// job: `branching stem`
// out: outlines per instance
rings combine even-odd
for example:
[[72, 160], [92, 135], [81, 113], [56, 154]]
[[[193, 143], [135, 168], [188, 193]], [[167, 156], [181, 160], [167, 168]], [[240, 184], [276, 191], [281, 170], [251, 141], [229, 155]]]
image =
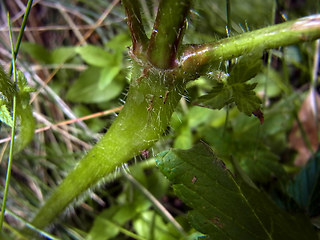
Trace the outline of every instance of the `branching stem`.
[[[180, 47], [187, 15], [191, 4], [191, 0], [161, 0], [155, 25], [148, 47], [147, 55], [149, 61], [141, 59], [138, 63], [134, 62], [132, 79], [126, 103], [123, 109], [104, 137], [96, 144], [52, 194], [38, 213], [32, 223], [36, 227], [41, 228], [45, 227], [71, 203], [76, 198], [110, 173], [118, 166], [126, 162], [140, 152], [152, 146], [161, 136], [168, 124], [175, 107], [179, 101], [186, 82], [195, 79], [206, 71], [215, 63], [230, 59], [252, 51], [256, 49], [268, 49], [315, 39], [320, 37], [320, 15], [312, 16], [246, 33], [211, 43], [199, 45], [191, 45], [185, 46], [182, 56], [179, 56]], [[136, 1], [123, 0], [128, 16], [128, 21], [133, 43], [133, 61], [137, 57], [147, 40], [142, 26], [139, 8]]]

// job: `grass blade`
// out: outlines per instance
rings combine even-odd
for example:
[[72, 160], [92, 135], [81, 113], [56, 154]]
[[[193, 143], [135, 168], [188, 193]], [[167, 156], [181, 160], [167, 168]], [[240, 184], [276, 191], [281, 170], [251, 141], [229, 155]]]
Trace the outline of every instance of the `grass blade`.
[[[0, 223], [0, 231], [2, 228], [4, 219], [4, 215], [6, 204], [7, 196], [9, 188], [9, 185], [11, 173], [11, 167], [13, 155], [14, 140], [16, 123], [16, 98], [17, 97], [13, 96], [13, 108], [12, 119], [13, 125], [11, 129], [11, 137], [9, 155], [7, 170], [6, 177], [6, 181], [3, 199], [1, 210]], [[12, 61], [13, 71], [14, 81], [16, 84], [16, 78], [17, 78], [16, 74], [15, 63], [15, 56], [13, 44], [11, 29], [10, 19], [8, 13], [8, 22], [10, 39], [12, 56]]]

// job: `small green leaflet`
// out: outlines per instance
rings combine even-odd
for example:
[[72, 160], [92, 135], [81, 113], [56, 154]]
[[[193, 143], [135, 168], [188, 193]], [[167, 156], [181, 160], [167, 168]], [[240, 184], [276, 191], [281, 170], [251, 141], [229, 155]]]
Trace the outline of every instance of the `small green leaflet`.
[[11, 82], [9, 77], [0, 64], [0, 121], [11, 127], [13, 126], [13, 123], [12, 116], [9, 110], [12, 104], [12, 100], [14, 95], [16, 91], [15, 92], [14, 84]]
[[261, 101], [256, 95], [254, 91], [252, 90], [256, 87], [257, 83], [253, 84], [238, 83], [232, 85], [233, 98], [236, 105], [239, 110], [239, 111], [243, 112], [249, 116], [254, 112], [259, 109], [260, 109]]
[[100, 71], [100, 77], [97, 79], [92, 78], [91, 81], [98, 81], [98, 87], [101, 92], [114, 81], [116, 77], [120, 72], [122, 68], [122, 63], [123, 57], [122, 50], [118, 49], [109, 50], [109, 51], [103, 48], [97, 46], [91, 45], [86, 45], [77, 48], [76, 51], [87, 64], [97, 67], [101, 68]]
[[16, 91], [14, 85], [10, 80], [9, 76], [8, 75], [4, 70], [0, 64], [0, 98], [5, 101], [11, 104], [12, 103], [12, 99]]
[[[229, 75], [225, 81], [220, 79], [214, 79], [215, 84], [211, 91], [207, 94], [197, 99], [195, 105], [206, 107], [213, 109], [220, 109], [229, 104], [234, 103], [241, 112], [243, 112], [249, 116], [258, 111], [260, 111], [261, 100], [258, 98], [253, 90], [256, 86], [256, 84], [251, 84], [245, 83], [254, 77], [259, 72], [262, 65], [260, 54], [256, 54], [254, 55], [250, 55], [242, 56], [238, 61], [232, 68]], [[263, 121], [263, 116], [258, 116], [261, 122]]]
[[30, 106], [29, 105], [30, 97], [30, 93], [35, 91], [37, 90], [33, 88], [28, 86], [27, 81], [27, 80], [22, 72], [18, 70], [17, 73], [17, 79], [18, 93], [17, 95], [19, 103], [19, 106], [25, 109]]
[[245, 55], [239, 58], [238, 59], [237, 63], [234, 64], [231, 69], [227, 83], [230, 85], [238, 83], [242, 83], [246, 82], [257, 75], [257, 74], [260, 70], [262, 66], [262, 61], [260, 52], [258, 50], [258, 52], [251, 54]]
[[81, 46], [77, 48], [76, 47], [76, 51], [87, 64], [94, 66], [101, 67], [105, 67], [113, 64], [113, 62], [115, 58], [113, 53], [109, 52], [102, 48], [97, 46], [91, 45], [87, 45]]
[[111, 81], [108, 85], [101, 89], [99, 86], [100, 82], [92, 80], [100, 79], [103, 69], [103, 68], [94, 67], [90, 66], [86, 70], [82, 72], [77, 80], [72, 84], [67, 93], [67, 99], [74, 102], [93, 103], [105, 102], [115, 98], [122, 92], [124, 84], [124, 78], [120, 77], [115, 79], [115, 81]]
[[196, 105], [197, 105], [214, 109], [221, 109], [225, 106], [233, 102], [234, 102], [234, 100], [232, 96], [232, 89], [223, 83], [218, 83], [212, 89], [209, 93], [199, 98], [198, 99]]
[[228, 239], [237, 240], [248, 239], [252, 240], [259, 239], [271, 239], [276, 240], [285, 239], [310, 240], [317, 239], [317, 235], [304, 215], [294, 216], [280, 209], [262, 192], [248, 185], [247, 182], [239, 177], [234, 177], [221, 160], [219, 160], [209, 147], [199, 144], [188, 150], [175, 149], [163, 152], [157, 156], [156, 161], [162, 173], [167, 176], [173, 184], [173, 188], [178, 197], [190, 207], [193, 209], [188, 214], [189, 219], [194, 228], [206, 235], [207, 239]]
[[41, 45], [36, 43], [26, 42], [22, 42], [21, 45], [21, 51], [27, 54], [38, 62], [45, 64], [56, 64], [65, 63], [76, 55], [76, 51], [77, 47], [61, 47], [51, 50], [46, 49], [45, 47]]
[[1, 104], [0, 107], [0, 121], [11, 127], [13, 127], [13, 122], [12, 117], [9, 111], [6, 106], [7, 105]]

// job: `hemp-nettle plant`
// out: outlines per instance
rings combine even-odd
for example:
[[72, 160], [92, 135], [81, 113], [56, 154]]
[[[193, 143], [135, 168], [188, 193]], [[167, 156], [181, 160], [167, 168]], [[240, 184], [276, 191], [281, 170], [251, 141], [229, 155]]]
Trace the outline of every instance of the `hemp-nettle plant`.
[[[209, 90], [193, 101], [194, 105], [217, 110], [234, 107], [261, 124], [267, 121], [264, 116], [263, 99], [256, 92], [257, 82], [252, 81], [262, 70], [266, 61], [262, 58], [267, 50], [314, 40], [320, 38], [320, 15], [313, 15], [258, 29], [237, 34], [228, 29], [229, 36], [214, 41], [197, 44], [185, 43], [184, 37], [188, 30], [187, 25], [194, 4], [194, 0], [160, 0], [151, 33], [146, 33], [141, 1], [122, 0], [122, 5], [125, 10], [132, 43], [128, 51], [132, 61], [130, 86], [122, 110], [105, 134], [80, 161], [46, 200], [31, 222], [32, 226], [41, 229], [45, 228], [71, 204], [83, 194], [102, 180], [117, 168], [142, 152], [145, 157], [149, 157], [148, 149], [161, 138], [172, 120], [172, 116], [187, 87], [200, 77], [206, 77], [211, 82]], [[155, 158], [160, 169], [172, 183], [176, 195], [194, 210], [189, 212], [190, 225], [210, 239], [316, 239], [316, 233], [304, 216], [293, 216], [277, 207], [271, 200], [264, 195], [241, 167], [233, 157], [217, 153], [213, 143], [214, 152], [206, 143], [201, 143], [188, 150], [176, 149], [163, 152]], [[12, 95], [17, 95], [24, 99], [31, 90], [25, 84], [24, 78], [20, 75], [18, 95], [10, 80], [1, 69], [0, 75], [1, 79], [0, 92], [4, 96], [1, 101], [1, 121], [10, 126], [11, 122], [9, 114]], [[24, 102], [17, 111], [21, 113], [21, 124], [23, 130], [24, 119], [30, 120], [30, 115], [24, 117], [23, 113], [30, 113], [29, 105]], [[233, 166], [233, 173], [226, 169]], [[120, 69], [114, 68], [114, 76]], [[226, 161], [230, 160], [226, 167], [222, 160]], [[26, 142], [30, 142], [30, 137], [26, 136]], [[82, 54], [83, 49], [76, 50]]]

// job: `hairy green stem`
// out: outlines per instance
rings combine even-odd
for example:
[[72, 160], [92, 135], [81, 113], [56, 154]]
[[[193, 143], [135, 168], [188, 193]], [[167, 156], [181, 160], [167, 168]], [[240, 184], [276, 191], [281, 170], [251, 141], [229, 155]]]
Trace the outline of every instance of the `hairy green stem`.
[[[77, 167], [72, 171], [54, 192], [37, 214], [32, 223], [37, 227], [42, 228], [49, 224], [61, 211], [78, 196], [103, 178], [117, 167], [142, 151], [150, 147], [161, 135], [167, 126], [172, 113], [180, 98], [180, 90], [184, 88], [184, 79], [177, 79], [172, 72], [159, 70], [151, 66], [146, 66], [142, 71], [137, 71], [133, 78], [125, 105], [123, 109], [104, 137], [97, 143], [81, 161]], [[175, 4], [169, 4], [173, 1], [162, 0], [160, 4], [154, 32], [149, 43], [148, 52], [154, 62], [156, 67], [165, 68], [169, 68], [173, 58], [175, 58], [177, 49], [180, 43], [182, 38], [185, 19], [190, 7], [190, 0], [184, 1], [175, 1]], [[128, 18], [128, 24], [131, 34], [133, 45], [131, 53], [134, 59], [139, 61], [140, 56], [143, 49], [145, 41], [147, 41], [141, 20], [139, 5], [134, 4], [130, 1], [124, 0], [123, 2]], [[160, 54], [160, 59], [154, 58], [155, 54]], [[136, 63], [134, 70], [141, 69]], [[169, 59], [164, 59], [169, 50]], [[183, 14], [179, 17], [176, 10]], [[159, 30], [159, 34], [154, 33]], [[165, 13], [169, 10], [168, 14]]]
[[186, 46], [183, 54], [179, 60], [180, 69], [184, 75], [187, 73], [200, 75], [213, 65], [222, 61], [231, 59], [256, 50], [262, 50], [280, 47], [300, 43], [298, 42], [311, 41], [320, 38], [320, 14], [311, 16], [284, 23], [237, 35], [233, 37], [223, 39], [212, 43], [189, 45]]
[[149, 148], [156, 141], [157, 141], [167, 126], [172, 113], [181, 96], [179, 89], [183, 89], [183, 83], [168, 73], [149, 68], [148, 71], [144, 71], [133, 78], [125, 105], [119, 115], [106, 134], [91, 150], [81, 161], [77, 167], [73, 170], [53, 193], [32, 222], [33, 225], [39, 228], [44, 227], [52, 221], [54, 217], [58, 214], [79, 195], [84, 192], [90, 187], [105, 177], [117, 167], [124, 163], [141, 151]]

